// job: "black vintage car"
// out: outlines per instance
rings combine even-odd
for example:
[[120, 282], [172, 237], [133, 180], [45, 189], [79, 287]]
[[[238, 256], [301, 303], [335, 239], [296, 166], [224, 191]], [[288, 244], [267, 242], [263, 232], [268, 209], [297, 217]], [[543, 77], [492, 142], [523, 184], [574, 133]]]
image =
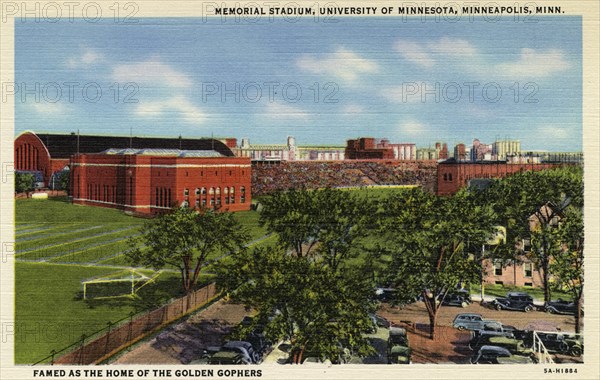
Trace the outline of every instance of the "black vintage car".
[[532, 356], [528, 351], [521, 354], [514, 354], [504, 347], [485, 345], [479, 348], [479, 349], [470, 359], [471, 364], [525, 364], [534, 363]]
[[463, 295], [451, 294], [447, 294], [443, 301], [442, 300], [442, 305], [447, 306], [451, 306], [466, 307], [471, 303], [468, 298], [464, 297]]
[[536, 309], [532, 297], [525, 293], [509, 292], [506, 297], [499, 297], [492, 301], [492, 305], [498, 310], [504, 310], [523, 311], [528, 312]]
[[[550, 313], [557, 314], [571, 315], [575, 315], [577, 311], [577, 305], [573, 302], [559, 299], [557, 300], [548, 302], [545, 307], [545, 310]], [[582, 317], [583, 315], [583, 309], [582, 311]]]
[[[583, 342], [580, 335], [572, 333], [564, 333], [558, 332], [554, 333], [544, 332], [535, 332], [548, 352], [553, 353], [557, 353], [568, 354], [572, 356], [580, 356], [583, 352]], [[525, 346], [533, 346], [533, 332], [529, 332], [524, 340]]]

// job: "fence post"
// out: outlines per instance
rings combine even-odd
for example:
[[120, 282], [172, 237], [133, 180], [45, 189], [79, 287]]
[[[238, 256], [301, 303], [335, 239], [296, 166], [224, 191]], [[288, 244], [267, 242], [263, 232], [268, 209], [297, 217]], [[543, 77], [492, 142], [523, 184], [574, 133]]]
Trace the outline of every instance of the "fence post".
[[[131, 342], [132, 338], [133, 319], [134, 313], [132, 310], [129, 314], [129, 325], [127, 339], [127, 343]], [[128, 350], [130, 351], [131, 350], [131, 346], [128, 346]]]
[[109, 321], [107, 323], [107, 330], [105, 348], [105, 356], [108, 352], [110, 339], [110, 335], [111, 331], [112, 323], [113, 322]]
[[86, 336], [85, 334], [82, 334], [81, 338], [81, 342], [79, 351], [79, 365], [82, 365], [83, 363], [83, 362], [84, 344]]
[[53, 365], [54, 365], [54, 360], [56, 352], [54, 349], [52, 350], [51, 351], [51, 360], [50, 364]]

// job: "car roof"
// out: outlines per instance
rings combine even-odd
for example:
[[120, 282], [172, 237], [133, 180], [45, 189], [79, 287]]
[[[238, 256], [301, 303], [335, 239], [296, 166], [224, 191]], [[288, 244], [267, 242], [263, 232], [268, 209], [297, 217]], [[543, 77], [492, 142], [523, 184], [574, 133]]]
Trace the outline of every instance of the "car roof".
[[502, 347], [490, 345], [485, 345], [480, 348], [481, 353], [482, 352], [486, 352], [484, 351], [498, 353], [504, 355], [511, 356], [510, 351]]
[[389, 334], [392, 335], [399, 335], [406, 336], [406, 331], [404, 328], [396, 327], [390, 327], [389, 330]]
[[461, 314], [457, 314], [456, 317], [457, 319], [460, 316], [475, 316], [482, 317], [482, 315], [481, 314], [473, 313], [459, 313]]

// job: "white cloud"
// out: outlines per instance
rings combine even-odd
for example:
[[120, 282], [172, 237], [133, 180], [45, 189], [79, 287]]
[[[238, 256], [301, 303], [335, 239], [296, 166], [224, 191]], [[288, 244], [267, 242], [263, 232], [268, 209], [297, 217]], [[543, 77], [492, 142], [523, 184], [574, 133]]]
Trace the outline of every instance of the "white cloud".
[[266, 111], [265, 115], [271, 119], [284, 119], [282, 118], [291, 119], [289, 118], [296, 119], [306, 120], [310, 117], [309, 113], [298, 107], [287, 104], [272, 103], [268, 103], [266, 107]]
[[394, 45], [394, 49], [405, 59], [411, 62], [424, 67], [430, 68], [450, 57], [471, 58], [476, 57], [478, 53], [475, 47], [467, 41], [463, 39], [456, 39], [448, 37], [444, 37], [440, 39], [421, 44], [412, 41], [400, 40]]
[[569, 68], [570, 64], [566, 59], [564, 54], [561, 50], [554, 49], [541, 52], [528, 48], [523, 48], [518, 60], [514, 62], [504, 63], [497, 65], [497, 70], [507, 75], [516, 76], [539, 77], [545, 77]]
[[566, 139], [574, 137], [572, 135], [573, 129], [569, 127], [567, 128], [559, 126], [553, 125], [544, 125], [538, 127], [537, 130], [538, 136], [546, 136], [550, 138]]
[[100, 62], [104, 59], [103, 55], [94, 50], [90, 49], [84, 49], [83, 53], [78, 56], [69, 58], [67, 61], [67, 67], [74, 69], [81, 68], [85, 68], [96, 63]]
[[186, 122], [197, 124], [203, 122], [205, 114], [185, 97], [181, 96], [176, 96], [165, 100], [147, 102], [140, 102], [135, 111], [138, 116], [148, 118], [156, 118], [165, 116], [171, 114], [171, 116], [180, 118]]
[[31, 108], [36, 112], [40, 114], [47, 115], [57, 116], [58, 115], [64, 115], [68, 111], [67, 108], [68, 108], [65, 104], [57, 102], [55, 103], [42, 101], [38, 103], [38, 102], [31, 103]]
[[114, 81], [121, 83], [134, 82], [138, 84], [157, 85], [178, 88], [188, 88], [193, 84], [191, 79], [186, 75], [176, 70], [167, 64], [156, 58], [153, 58], [146, 61], [116, 65], [113, 69], [112, 77]]
[[426, 134], [429, 130], [428, 126], [416, 120], [407, 120], [400, 125], [399, 130], [402, 134], [405, 134], [411, 136], [418, 136]]
[[428, 68], [432, 68], [436, 63], [434, 58], [426, 48], [419, 44], [414, 42], [401, 40], [395, 43], [394, 49], [401, 54], [403, 58], [409, 61], [419, 65]]
[[344, 106], [342, 110], [343, 114], [361, 114], [366, 112], [363, 106], [356, 104], [349, 104], [345, 106]]
[[439, 40], [430, 42], [427, 45], [429, 49], [433, 52], [443, 55], [457, 57], [472, 57], [478, 54], [477, 49], [467, 41], [462, 39], [453, 39], [448, 37], [444, 37]]
[[356, 81], [362, 74], [374, 73], [378, 71], [378, 66], [376, 62], [361, 57], [355, 53], [344, 48], [340, 48], [336, 52], [329, 54], [323, 58], [318, 59], [310, 56], [303, 56], [296, 61], [297, 65], [301, 70], [315, 74], [331, 75], [352, 82]]

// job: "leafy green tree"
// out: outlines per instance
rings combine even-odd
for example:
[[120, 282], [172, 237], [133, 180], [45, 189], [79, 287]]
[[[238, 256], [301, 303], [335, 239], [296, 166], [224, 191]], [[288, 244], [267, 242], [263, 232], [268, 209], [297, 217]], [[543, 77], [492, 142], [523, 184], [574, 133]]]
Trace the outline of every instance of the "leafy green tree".
[[451, 197], [440, 197], [424, 192], [420, 189], [411, 189], [389, 198], [385, 208], [380, 211], [379, 239], [381, 251], [391, 256], [388, 277], [408, 303], [420, 296], [425, 304], [429, 316], [430, 328], [430, 337], [434, 340], [437, 314], [443, 300], [449, 290], [456, 289], [462, 282], [473, 283], [479, 278], [481, 267], [475, 256], [468, 247], [480, 247], [487, 241], [494, 231], [492, 213], [489, 207], [478, 205], [469, 193], [462, 191]]
[[327, 189], [309, 191], [303, 190], [292, 190], [276, 193], [264, 200], [260, 221], [269, 231], [277, 234], [281, 246], [285, 249], [292, 249], [298, 257], [318, 255], [322, 263], [329, 266], [334, 272], [345, 262], [356, 255], [358, 241], [365, 236], [365, 226], [369, 224], [369, 219], [373, 214], [373, 208], [370, 203], [356, 197], [350, 191]]
[[63, 170], [60, 174], [60, 175], [58, 179], [59, 184], [59, 188], [63, 190], [69, 195], [70, 193], [70, 174], [69, 170]]
[[18, 193], [27, 193], [31, 192], [34, 188], [34, 184], [35, 178], [33, 174], [29, 173], [25, 173], [15, 172], [15, 191]]
[[307, 355], [316, 356], [336, 362], [340, 361], [342, 356], [349, 354], [349, 350], [359, 354], [370, 354], [371, 349], [363, 334], [371, 325], [367, 313], [373, 309], [373, 304], [369, 302], [371, 287], [359, 271], [346, 271], [342, 274], [332, 272], [330, 268], [316, 261], [285, 253], [281, 247], [270, 247], [237, 252], [219, 268], [218, 284], [231, 293], [232, 298], [253, 307], [259, 313], [255, 319], [258, 323], [265, 324], [266, 336], [273, 340], [291, 340], [291, 362], [301, 362]]
[[261, 225], [266, 227], [268, 231], [276, 233], [278, 237], [280, 244], [287, 249], [292, 249], [298, 257], [309, 255], [316, 244], [319, 228], [317, 217], [311, 192], [304, 190], [293, 190], [277, 192], [268, 197], [264, 198], [261, 202], [263, 206], [261, 213], [260, 220]]
[[244, 249], [244, 243], [250, 238], [245, 230], [229, 212], [216, 212], [204, 209], [199, 211], [183, 207], [179, 207], [144, 224], [141, 229], [141, 234], [129, 240], [133, 248], [126, 254], [134, 265], [142, 265], [158, 269], [168, 266], [180, 269], [183, 290], [187, 293], [192, 291], [197, 282], [204, 265], [218, 254], [226, 254]]
[[[552, 233], [551, 229], [555, 228], [557, 218], [561, 218], [562, 211], [568, 206], [578, 208], [583, 208], [583, 173], [581, 167], [571, 166], [535, 172], [530, 171], [516, 174], [501, 180], [496, 180], [485, 193], [486, 198], [493, 204], [497, 224], [506, 226], [507, 232], [506, 244], [496, 251], [497, 258], [519, 263], [521, 257], [526, 257], [537, 265], [541, 272], [544, 290], [544, 301], [548, 302], [551, 298], [550, 278], [551, 278], [550, 264], [553, 251], [549, 237]], [[524, 252], [523, 240], [531, 240], [532, 244], [530, 252]], [[536, 220], [537, 230], [532, 233], [531, 216]]]
[[583, 216], [580, 209], [570, 208], [565, 211], [565, 217], [550, 238], [551, 243], [549, 245], [553, 247], [553, 255], [550, 264], [550, 271], [553, 277], [552, 288], [559, 291], [566, 291], [571, 294], [573, 301], [577, 307], [575, 315], [575, 327], [578, 334], [581, 330], [582, 304], [582, 300], [584, 284], [584, 237]]

